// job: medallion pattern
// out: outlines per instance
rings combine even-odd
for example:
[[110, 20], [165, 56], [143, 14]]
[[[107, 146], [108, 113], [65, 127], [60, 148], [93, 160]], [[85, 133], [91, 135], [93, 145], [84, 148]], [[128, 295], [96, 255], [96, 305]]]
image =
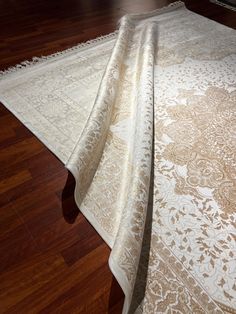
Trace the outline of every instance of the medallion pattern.
[[[156, 195], [161, 211], [156, 210], [156, 218], [161, 230], [162, 236], [188, 270], [194, 274], [198, 274], [202, 284], [217, 296], [218, 300], [225, 303], [232, 308], [234, 307], [236, 270], [235, 264], [236, 252], [235, 238], [236, 204], [236, 183], [235, 179], [236, 161], [236, 141], [234, 137], [236, 122], [235, 107], [236, 109], [235, 90], [229, 91], [223, 88], [209, 86], [203, 94], [198, 94], [191, 90], [180, 90], [177, 99], [177, 105], [162, 106], [166, 120], [156, 119], [157, 137], [157, 144], [160, 148], [156, 152], [156, 161], [157, 177], [160, 181], [156, 186]], [[174, 228], [174, 232], [169, 229]]]

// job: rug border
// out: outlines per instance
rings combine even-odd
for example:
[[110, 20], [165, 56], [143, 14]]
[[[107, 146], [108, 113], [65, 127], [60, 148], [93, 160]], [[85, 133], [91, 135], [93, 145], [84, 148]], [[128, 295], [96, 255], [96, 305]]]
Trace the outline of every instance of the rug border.
[[111, 40], [117, 39], [118, 30], [114, 30], [116, 31], [103, 35], [99, 36], [93, 39], [83, 42], [81, 42], [76, 45], [66, 49], [47, 55], [41, 55], [40, 57], [34, 56], [29, 60], [25, 60], [16, 65], [12, 66], [0, 71], [0, 84], [7, 79], [14, 75], [19, 74], [17, 73], [23, 74], [25, 70], [27, 70], [32, 67], [35, 68], [38, 66], [41, 66], [51, 62], [58, 61], [66, 56], [69, 56], [76, 52], [83, 51], [87, 49], [96, 47], [97, 45], [105, 43]]

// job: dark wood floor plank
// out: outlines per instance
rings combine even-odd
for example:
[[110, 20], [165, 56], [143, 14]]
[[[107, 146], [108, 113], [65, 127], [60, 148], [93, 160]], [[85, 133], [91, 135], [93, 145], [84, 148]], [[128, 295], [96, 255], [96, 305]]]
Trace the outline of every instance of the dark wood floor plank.
[[0, 180], [0, 193], [5, 193], [10, 190], [17, 186], [19, 186], [24, 183], [32, 179], [32, 177], [30, 173], [27, 169], [23, 170], [22, 170], [11, 176], [7, 178]]
[[69, 247], [65, 248], [62, 252], [62, 256], [63, 256], [67, 264], [70, 266], [89, 253], [97, 247], [103, 243], [103, 241], [99, 235], [94, 234], [91, 229], [90, 234], [88, 231], [85, 236], [81, 237], [80, 240], [74, 243]]
[[[7, 194], [9, 200], [14, 201], [21, 197], [27, 194], [30, 198], [30, 193], [37, 195], [37, 198], [42, 198], [44, 194], [43, 193], [47, 194], [52, 192], [53, 191], [49, 188], [54, 189], [54, 193], [58, 190], [59, 186], [63, 188], [63, 184], [66, 182], [66, 171], [64, 168], [60, 169], [61, 170], [50, 175], [40, 176], [29, 181], [25, 182], [19, 186], [15, 187], [15, 188], [8, 191]], [[4, 196], [6, 193], [1, 194]]]
[[[21, 301], [15, 306], [13, 306], [5, 313], [26, 313], [24, 314], [38, 313], [54, 302], [58, 302], [56, 300], [65, 293], [69, 293], [71, 289], [79, 283], [83, 282], [85, 284], [87, 281], [88, 276], [96, 273], [99, 269], [103, 267], [107, 267], [107, 257], [110, 251], [104, 243], [89, 254], [72, 266], [68, 268], [58, 276], [31, 294]], [[83, 303], [80, 297], [78, 302]], [[55, 313], [54, 309], [51, 313]], [[93, 262], [96, 258], [96, 263]], [[89, 298], [89, 293], [86, 297]]]
[[4, 312], [14, 305], [21, 301], [51, 281], [56, 277], [60, 276], [60, 273], [65, 271], [66, 267], [63, 258], [59, 255], [54, 254], [49, 255], [47, 254], [43, 255], [39, 254], [31, 257], [23, 264], [18, 267], [1, 275], [0, 276], [0, 296], [1, 312]]
[[0, 239], [4, 237], [5, 235], [5, 233], [9, 232], [17, 227], [22, 224], [22, 221], [13, 209], [11, 204], [8, 201], [7, 204], [5, 206], [1, 206], [0, 213], [0, 228], [1, 232], [0, 233]]
[[11, 269], [17, 265], [22, 263], [33, 255], [39, 252], [38, 248], [27, 229], [24, 225], [19, 225], [18, 227], [4, 234], [6, 235], [0, 239], [0, 273], [4, 272]]
[[0, 129], [0, 142], [2, 142], [6, 140], [9, 140], [9, 138], [14, 138], [16, 135], [15, 130], [10, 127], [6, 126], [6, 127]]
[[0, 162], [3, 167], [8, 165], [10, 163], [13, 165], [19, 162], [27, 159], [34, 156], [45, 149], [43, 145], [37, 140], [34, 139], [36, 138], [30, 137], [32, 138], [22, 140], [21, 142], [15, 144], [5, 148], [1, 151], [0, 160]]
[[[102, 267], [98, 268], [92, 273], [83, 280], [78, 281], [76, 285], [75, 285], [65, 293], [58, 296], [57, 299], [42, 311], [39, 313], [52, 313], [53, 311], [61, 313], [83, 313], [87, 306], [88, 311], [88, 305], [92, 303], [96, 300], [96, 303], [105, 292], [110, 289], [110, 280], [107, 280], [107, 276], [109, 273], [108, 265], [106, 268], [103, 264]], [[105, 303], [103, 306], [103, 314], [107, 309]], [[97, 291], [96, 286], [102, 287]]]

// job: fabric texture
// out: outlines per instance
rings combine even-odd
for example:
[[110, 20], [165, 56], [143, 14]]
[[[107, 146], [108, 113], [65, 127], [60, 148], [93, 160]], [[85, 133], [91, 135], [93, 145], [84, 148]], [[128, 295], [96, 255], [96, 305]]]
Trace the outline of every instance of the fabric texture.
[[0, 85], [0, 100], [57, 155], [76, 179], [75, 198], [79, 208], [112, 249], [108, 264], [125, 293], [124, 313], [236, 313], [236, 246], [235, 242], [236, 172], [236, 38], [235, 31], [198, 15], [186, 9], [183, 3], [177, 2], [163, 9], [144, 14], [124, 16], [120, 21], [119, 31], [108, 36], [32, 64], [27, 63], [3, 73]]

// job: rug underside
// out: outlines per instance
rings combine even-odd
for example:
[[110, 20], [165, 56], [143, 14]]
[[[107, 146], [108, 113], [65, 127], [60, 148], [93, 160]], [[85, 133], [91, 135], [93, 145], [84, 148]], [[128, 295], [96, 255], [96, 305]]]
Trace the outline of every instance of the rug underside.
[[148, 13], [137, 15], [126, 15], [121, 19], [119, 31], [52, 56], [22, 64], [3, 73], [0, 83], [0, 101], [12, 112], [60, 159], [76, 179], [75, 199], [79, 208], [112, 249], [108, 264], [125, 293], [124, 313], [236, 313], [236, 246], [235, 242], [236, 174], [236, 40], [235, 31], [187, 10], [182, 2], [176, 2], [168, 7]]

